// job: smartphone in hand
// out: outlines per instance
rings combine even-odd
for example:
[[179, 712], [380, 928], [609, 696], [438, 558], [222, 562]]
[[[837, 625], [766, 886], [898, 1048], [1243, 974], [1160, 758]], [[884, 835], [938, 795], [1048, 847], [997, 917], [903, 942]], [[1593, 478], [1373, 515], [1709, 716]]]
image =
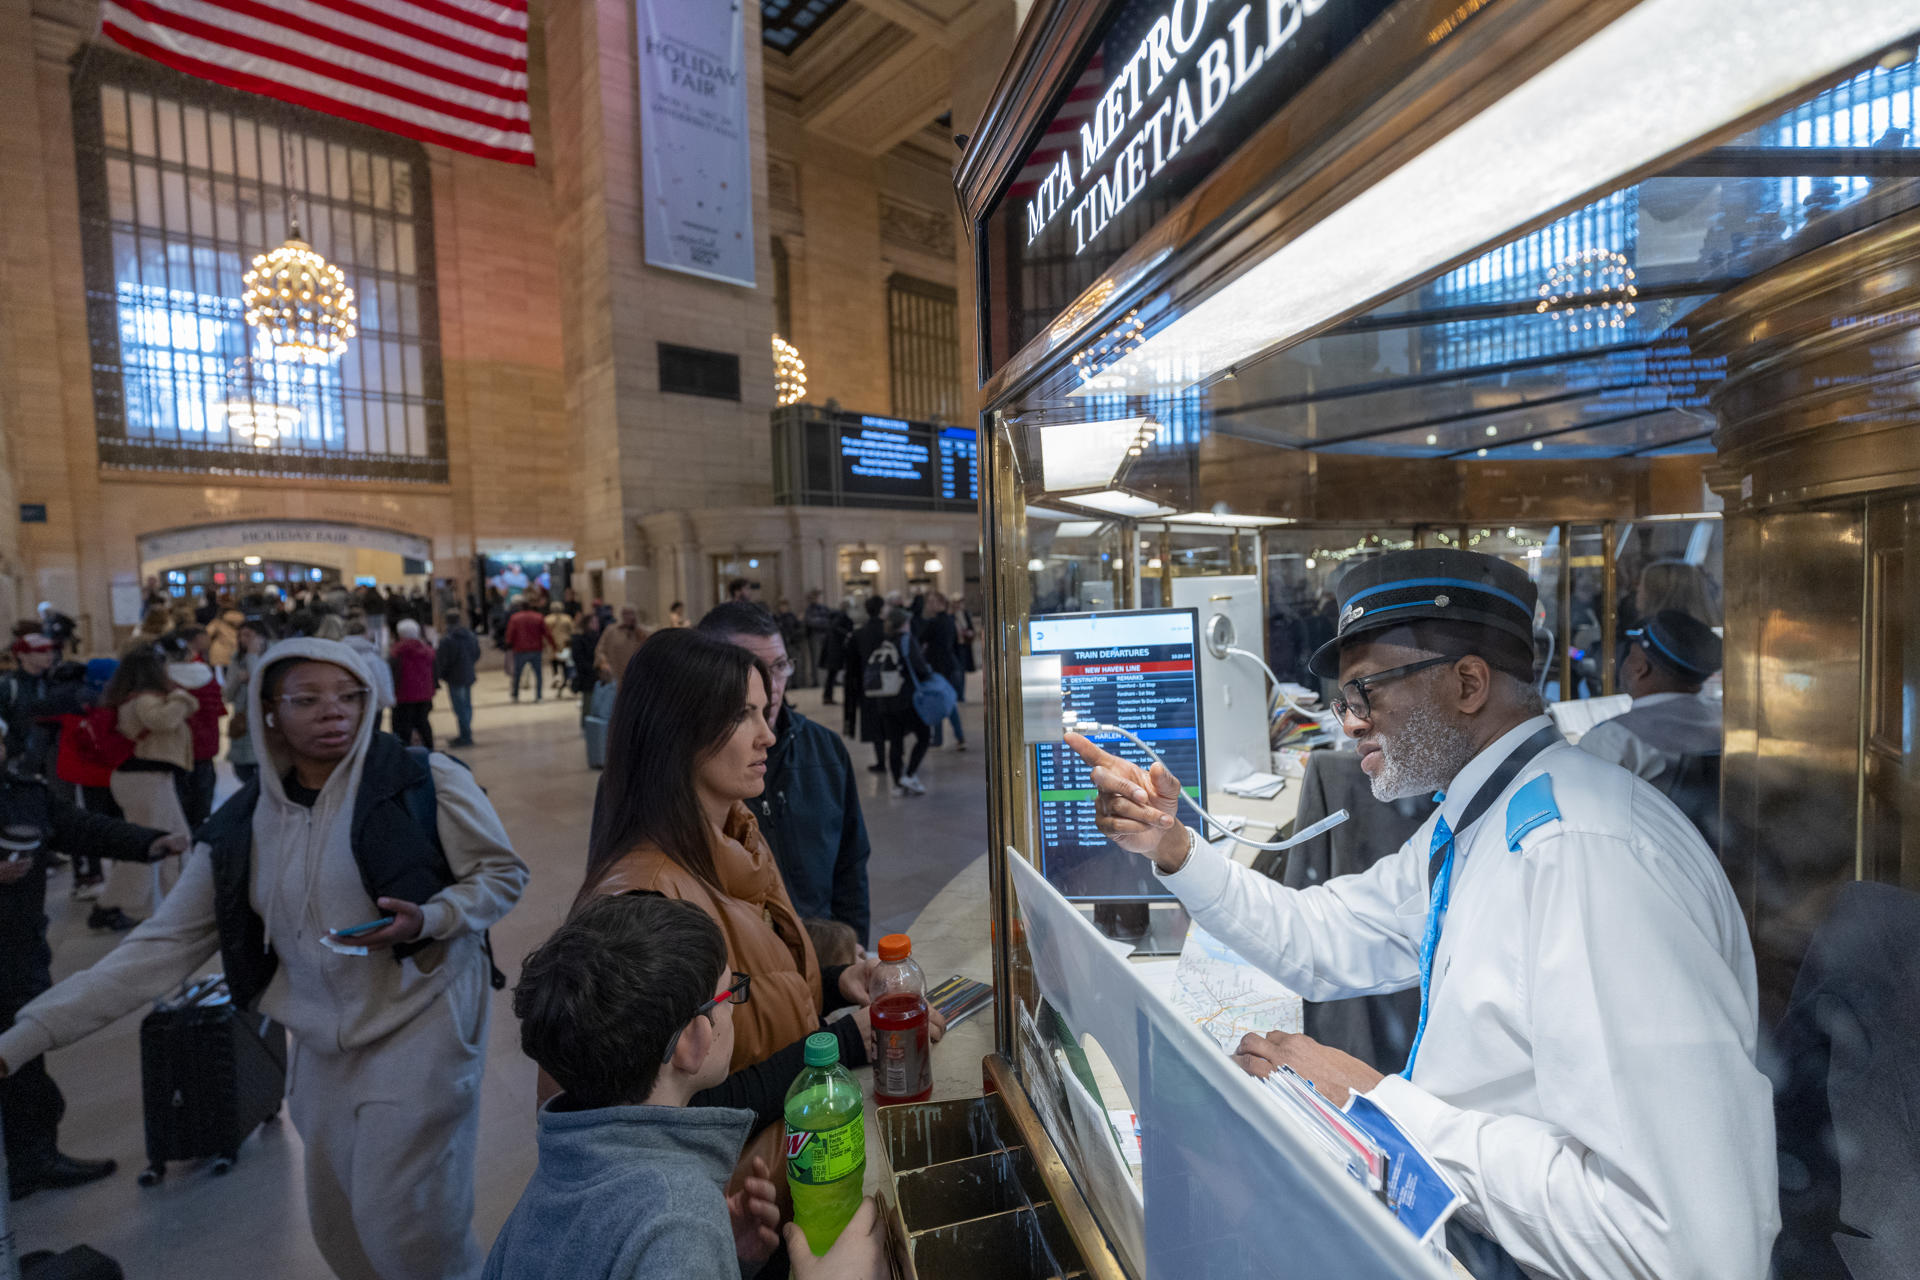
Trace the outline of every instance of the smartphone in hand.
[[371, 921], [344, 929], [335, 930], [332, 936], [343, 939], [356, 937], [379, 930], [394, 923], [395, 917], [388, 915]]

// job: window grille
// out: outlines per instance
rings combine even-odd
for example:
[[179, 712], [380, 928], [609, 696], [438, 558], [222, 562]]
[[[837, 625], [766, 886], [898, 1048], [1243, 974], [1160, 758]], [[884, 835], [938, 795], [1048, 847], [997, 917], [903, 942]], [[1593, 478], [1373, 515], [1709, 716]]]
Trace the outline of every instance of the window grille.
[[[424, 148], [395, 136], [221, 87], [98, 48], [90, 50], [72, 85], [97, 433], [103, 463], [130, 468], [287, 474], [445, 482], [447, 472], [429, 181]], [[281, 244], [297, 220], [308, 243], [344, 271], [359, 308], [358, 333], [338, 362], [301, 370], [292, 399], [300, 418], [268, 448], [229, 428], [224, 402], [242, 386], [235, 363], [266, 350], [243, 322], [242, 277], [254, 256]]]
[[961, 411], [957, 293], [952, 288], [895, 273], [887, 283], [892, 411], [895, 416], [925, 421], [958, 422]]

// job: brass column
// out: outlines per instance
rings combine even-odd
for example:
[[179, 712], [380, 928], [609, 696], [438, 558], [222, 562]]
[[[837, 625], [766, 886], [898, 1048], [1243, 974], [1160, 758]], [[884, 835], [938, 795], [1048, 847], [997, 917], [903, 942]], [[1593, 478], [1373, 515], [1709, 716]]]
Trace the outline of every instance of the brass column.
[[1610, 696], [1616, 693], [1617, 566], [1615, 553], [1616, 537], [1614, 520], [1606, 520], [1601, 525], [1603, 572], [1601, 624], [1602, 628], [1602, 696]]
[[1571, 654], [1572, 568], [1571, 524], [1559, 524], [1560, 562], [1558, 622], [1556, 642], [1560, 661], [1560, 698], [1564, 700], [1573, 698], [1572, 685], [1573, 662]]

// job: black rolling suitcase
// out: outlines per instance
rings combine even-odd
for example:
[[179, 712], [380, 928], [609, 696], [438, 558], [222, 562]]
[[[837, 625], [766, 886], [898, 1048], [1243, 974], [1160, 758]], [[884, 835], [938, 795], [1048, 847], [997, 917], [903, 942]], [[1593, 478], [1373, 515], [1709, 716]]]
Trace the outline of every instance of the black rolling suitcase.
[[166, 1162], [213, 1157], [213, 1173], [222, 1175], [230, 1169], [246, 1136], [279, 1112], [285, 1086], [286, 1040], [284, 1028], [265, 1016], [235, 1009], [222, 977], [190, 983], [181, 992], [157, 1004], [140, 1026], [140, 1050], [148, 1168], [139, 1175], [140, 1184], [151, 1187], [164, 1176]]
[[115, 1260], [83, 1244], [58, 1254], [48, 1251], [40, 1251], [22, 1256], [19, 1261], [21, 1280], [124, 1280], [125, 1273]]

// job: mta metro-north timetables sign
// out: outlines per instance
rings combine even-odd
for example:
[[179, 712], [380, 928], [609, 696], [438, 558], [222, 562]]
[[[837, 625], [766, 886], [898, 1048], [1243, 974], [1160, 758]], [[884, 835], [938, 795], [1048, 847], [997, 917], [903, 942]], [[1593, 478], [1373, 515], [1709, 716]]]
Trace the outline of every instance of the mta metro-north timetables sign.
[[[1081, 719], [1125, 727], [1153, 746], [1190, 796], [1199, 801], [1204, 789], [1197, 647], [1197, 613], [1190, 608], [1111, 613], [1037, 616], [1028, 623], [1030, 652], [1061, 655], [1064, 703]], [[1066, 898], [1080, 901], [1169, 899], [1173, 896], [1155, 880], [1145, 859], [1114, 846], [1095, 826], [1095, 792], [1087, 765], [1064, 743], [1038, 743], [1033, 746], [1040, 871]], [[1092, 734], [1092, 739], [1109, 752], [1148, 768], [1152, 761], [1136, 744], [1117, 734]]]

